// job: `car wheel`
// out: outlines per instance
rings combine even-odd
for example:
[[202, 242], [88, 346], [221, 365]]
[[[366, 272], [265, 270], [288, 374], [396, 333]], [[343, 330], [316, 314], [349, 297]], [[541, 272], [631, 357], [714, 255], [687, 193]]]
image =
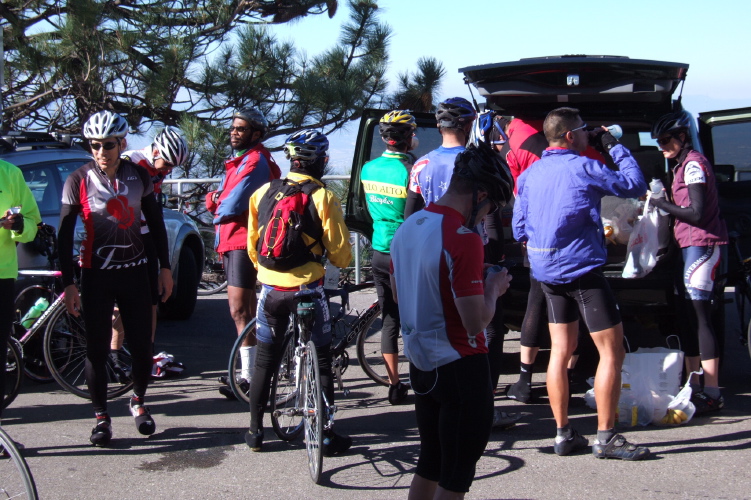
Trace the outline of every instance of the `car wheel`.
[[177, 272], [176, 289], [171, 297], [164, 303], [160, 304], [160, 311], [167, 319], [182, 320], [186, 320], [191, 316], [194, 310], [197, 298], [198, 274], [198, 269], [195, 256], [189, 248], [183, 248], [180, 253]]

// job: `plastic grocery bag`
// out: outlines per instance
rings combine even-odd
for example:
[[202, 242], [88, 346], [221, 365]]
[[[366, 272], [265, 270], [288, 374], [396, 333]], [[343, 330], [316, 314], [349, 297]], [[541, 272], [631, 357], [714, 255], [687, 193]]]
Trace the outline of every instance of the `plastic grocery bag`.
[[704, 372], [701, 370], [698, 372], [692, 372], [689, 376], [687, 381], [677, 395], [670, 400], [666, 408], [660, 413], [655, 409], [655, 417], [652, 422], [654, 425], [681, 425], [690, 421], [693, 417], [696, 410], [694, 404], [691, 402], [692, 390], [690, 385], [691, 375], [695, 374], [699, 375]]
[[645, 277], [656, 265], [660, 242], [659, 237], [659, 229], [660, 217], [656, 207], [650, 207], [649, 201], [652, 193], [648, 193], [641, 219], [636, 222], [628, 242], [626, 263], [622, 272], [622, 277], [628, 279]]

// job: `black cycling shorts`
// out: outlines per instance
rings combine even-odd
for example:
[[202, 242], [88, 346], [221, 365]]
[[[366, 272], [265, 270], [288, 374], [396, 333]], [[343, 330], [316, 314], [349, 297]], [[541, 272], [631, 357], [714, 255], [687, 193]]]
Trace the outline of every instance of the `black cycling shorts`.
[[420, 440], [420, 452], [415, 474], [430, 481], [435, 481], [446, 490], [456, 492], [468, 492], [473, 481], [477, 463], [484, 451], [490, 437], [493, 415], [493, 398], [487, 353], [467, 356], [439, 367], [432, 371], [421, 371], [410, 363], [410, 380], [416, 396], [415, 409]]
[[252, 263], [246, 250], [231, 250], [222, 254], [223, 262], [228, 284], [230, 286], [247, 289], [256, 290], [257, 272]]
[[563, 284], [553, 284], [541, 283], [547, 302], [549, 323], [562, 324], [568, 324], [583, 319], [590, 332], [597, 332], [611, 328], [621, 322], [621, 317], [617, 303], [608, 282], [599, 270], [591, 271], [569, 283]]

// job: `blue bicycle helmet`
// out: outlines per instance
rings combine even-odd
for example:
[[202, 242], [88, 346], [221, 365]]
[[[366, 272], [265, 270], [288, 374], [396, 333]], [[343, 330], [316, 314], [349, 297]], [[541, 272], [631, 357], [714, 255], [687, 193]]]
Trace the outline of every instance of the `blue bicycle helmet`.
[[328, 154], [329, 142], [325, 135], [315, 130], [309, 129], [304, 129], [293, 134], [286, 139], [283, 149], [288, 160], [296, 160], [306, 162], [313, 162], [320, 158], [327, 158]]
[[471, 103], [466, 99], [459, 97], [456, 97], [447, 99], [439, 104], [435, 115], [439, 128], [462, 128], [476, 119], [477, 115]]

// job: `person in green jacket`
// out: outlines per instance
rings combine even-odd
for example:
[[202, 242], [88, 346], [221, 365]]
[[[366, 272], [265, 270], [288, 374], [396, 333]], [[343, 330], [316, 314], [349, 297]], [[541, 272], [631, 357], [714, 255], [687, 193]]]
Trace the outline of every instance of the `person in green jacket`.
[[414, 133], [416, 126], [415, 118], [408, 111], [394, 110], [385, 114], [380, 121], [379, 126], [381, 136], [386, 145], [386, 150], [381, 156], [365, 164], [361, 173], [361, 180], [366, 196], [367, 207], [373, 220], [372, 257], [372, 266], [378, 297], [382, 312], [382, 324], [381, 347], [390, 383], [388, 399], [391, 404], [398, 404], [404, 401], [408, 392], [408, 386], [400, 381], [398, 370], [398, 345], [400, 318], [397, 304], [393, 298], [390, 280], [390, 245], [395, 232], [404, 221], [404, 212], [407, 196], [407, 189], [412, 161], [407, 152], [415, 148], [417, 144]]
[[6, 345], [11, 332], [14, 313], [14, 283], [18, 273], [18, 260], [16, 250], [16, 243], [28, 242], [34, 239], [37, 231], [37, 224], [42, 221], [36, 201], [25, 181], [21, 170], [10, 163], [0, 160], [0, 212], [2, 216], [0, 226], [0, 404], [5, 397], [5, 371], [7, 356]]

